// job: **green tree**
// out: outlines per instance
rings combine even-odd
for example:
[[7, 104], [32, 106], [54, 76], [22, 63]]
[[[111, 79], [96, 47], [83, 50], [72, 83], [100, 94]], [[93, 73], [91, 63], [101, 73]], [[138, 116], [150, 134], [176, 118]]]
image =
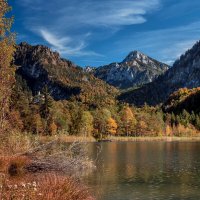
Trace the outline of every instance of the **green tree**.
[[49, 93], [48, 88], [49, 87], [45, 86], [42, 91], [43, 96], [41, 100], [42, 102], [40, 106], [40, 112], [41, 116], [44, 120], [45, 124], [44, 126], [44, 130], [45, 134], [49, 134], [49, 129], [51, 124], [54, 123], [52, 108], [53, 108], [53, 100]]
[[176, 117], [174, 113], [172, 111], [171, 118], [171, 126], [173, 127], [174, 124], [176, 124]]
[[195, 123], [195, 127], [199, 130], [200, 130], [200, 116], [198, 115], [196, 115]]
[[89, 111], [83, 111], [82, 116], [81, 114], [80, 127], [80, 134], [86, 136], [84, 137], [88, 136], [91, 136], [93, 131], [93, 117]]
[[188, 125], [190, 121], [190, 114], [184, 109], [181, 114], [180, 117], [180, 123], [185, 126], [189, 126]]
[[66, 134], [70, 134], [71, 118], [70, 112], [69, 111], [66, 107], [64, 102], [60, 101], [56, 101], [58, 102], [54, 102], [53, 110], [54, 114], [54, 120], [57, 126], [57, 131], [60, 133]]
[[108, 126], [108, 119], [111, 118], [111, 114], [109, 110], [105, 108], [101, 109], [97, 109], [93, 114], [94, 120], [94, 137], [99, 138], [97, 139], [101, 139], [107, 137], [108, 133], [107, 128], [108, 128], [107, 124]]

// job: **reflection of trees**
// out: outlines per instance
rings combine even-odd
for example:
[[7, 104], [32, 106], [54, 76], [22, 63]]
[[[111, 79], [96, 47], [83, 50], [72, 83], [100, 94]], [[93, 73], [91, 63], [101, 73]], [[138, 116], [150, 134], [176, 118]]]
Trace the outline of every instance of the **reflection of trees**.
[[192, 192], [196, 192], [198, 194], [197, 190], [200, 184], [200, 158], [199, 156], [200, 144], [196, 143], [182, 143], [148, 142], [125, 142], [123, 143], [108, 143], [100, 144], [103, 146], [98, 165], [99, 170], [93, 175], [92, 179], [97, 188], [101, 188], [101, 193], [106, 194], [117, 189], [120, 190], [127, 190], [139, 192], [142, 195], [145, 191], [148, 195], [153, 192], [157, 195], [162, 195], [166, 196], [172, 193], [179, 199], [189, 196]]

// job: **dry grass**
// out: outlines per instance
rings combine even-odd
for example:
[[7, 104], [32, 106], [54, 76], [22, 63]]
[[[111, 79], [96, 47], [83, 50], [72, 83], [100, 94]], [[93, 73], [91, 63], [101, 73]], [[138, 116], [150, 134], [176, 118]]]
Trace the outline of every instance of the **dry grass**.
[[[79, 175], [83, 172], [94, 167], [93, 163], [88, 158], [84, 150], [85, 143], [75, 142], [68, 145], [58, 138], [56, 138], [52, 141], [43, 141], [38, 137], [34, 137], [27, 135], [22, 135], [17, 133], [8, 135], [7, 137], [1, 136], [0, 153], [0, 199], [3, 200], [73, 200], [95, 200], [89, 193], [88, 189], [80, 184], [77, 180], [79, 180]], [[72, 175], [74, 175], [72, 179]]]
[[170, 136], [164, 136], [148, 137], [121, 137], [109, 136], [108, 139], [112, 141], [127, 142], [131, 141], [135, 142], [150, 141], [165, 141], [169, 142], [178, 141], [200, 141], [200, 134], [199, 136], [191, 137], [186, 137]]
[[69, 143], [78, 142], [94, 142], [96, 141], [94, 137], [90, 137], [78, 136], [71, 136], [63, 134], [57, 134], [59, 135], [49, 136], [41, 136], [40, 135], [39, 140], [43, 143], [49, 142], [53, 140], [58, 139], [63, 142]]
[[25, 174], [26, 172], [25, 167], [29, 165], [30, 163], [30, 159], [28, 157], [24, 156], [1, 156], [0, 159], [0, 172], [4, 174], [8, 174], [10, 176], [21, 176]]
[[88, 189], [80, 184], [79, 182], [72, 179], [73, 178], [67, 177], [59, 176], [55, 174], [42, 174], [44, 175], [39, 174], [39, 175], [19, 177], [18, 178], [14, 177], [5, 177], [5, 176], [1, 178], [0, 187], [0, 199], [3, 200], [59, 200], [95, 200], [90, 194]]
[[12, 132], [7, 134], [1, 135], [0, 136], [0, 141], [1, 139], [0, 148], [0, 155], [14, 155], [22, 153], [28, 151], [29, 149], [34, 147], [38, 145], [39, 141], [38, 137], [28, 134], [23, 134], [16, 132]]

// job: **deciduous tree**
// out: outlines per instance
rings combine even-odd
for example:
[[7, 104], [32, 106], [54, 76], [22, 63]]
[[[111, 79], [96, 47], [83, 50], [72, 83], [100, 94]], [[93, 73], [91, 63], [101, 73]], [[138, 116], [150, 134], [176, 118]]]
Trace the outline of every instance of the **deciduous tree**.
[[108, 134], [112, 135], [116, 135], [118, 126], [115, 120], [111, 117], [107, 120], [107, 128]]
[[83, 111], [83, 112], [81, 116], [80, 125], [80, 134], [84, 135], [85, 136], [90, 136], [92, 135], [93, 127], [93, 117], [89, 111]]
[[123, 132], [128, 136], [132, 134], [130, 133], [133, 133], [135, 126], [137, 122], [137, 121], [133, 112], [129, 106], [126, 106], [122, 111], [122, 115], [121, 116], [123, 117], [121, 117]]
[[11, 32], [10, 30], [13, 22], [13, 17], [9, 18], [6, 17], [6, 15], [11, 9], [11, 8], [6, 0], [0, 0], [0, 87], [0, 132], [3, 132], [5, 128], [4, 125], [6, 123], [4, 123], [7, 118], [7, 116], [9, 108], [9, 101], [12, 89], [12, 86], [14, 82], [14, 68], [11, 67], [11, 63], [13, 59], [13, 54], [15, 49], [14, 46], [14, 36]]

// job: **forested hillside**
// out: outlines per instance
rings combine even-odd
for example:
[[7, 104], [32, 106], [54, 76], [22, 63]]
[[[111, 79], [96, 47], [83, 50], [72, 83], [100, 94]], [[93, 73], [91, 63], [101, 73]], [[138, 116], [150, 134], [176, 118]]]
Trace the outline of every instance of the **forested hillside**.
[[130, 91], [124, 93], [119, 96], [119, 100], [130, 103], [136, 105], [143, 105], [146, 103], [150, 105], [157, 105], [166, 101], [170, 94], [178, 90], [178, 89], [186, 87], [191, 89], [200, 86], [200, 42], [197, 42], [194, 46], [178, 59], [170, 69], [164, 74], [160, 76], [153, 82], [145, 85], [141, 88]]
[[80, 102], [89, 104], [95, 106], [103, 104], [112, 104], [116, 95], [118, 91], [114, 87], [110, 86], [101, 80], [96, 78], [91, 74], [87, 73], [80, 67], [74, 64], [70, 61], [65, 59], [60, 58], [60, 55], [56, 52], [50, 51], [52, 50], [47, 47], [41, 45], [33, 46], [26, 43], [22, 43], [16, 47], [16, 52], [14, 58], [14, 62], [17, 67], [16, 74], [22, 77], [31, 91], [33, 95], [37, 95], [45, 86], [48, 87], [49, 94], [56, 100], [69, 100], [70, 98], [74, 98]]

